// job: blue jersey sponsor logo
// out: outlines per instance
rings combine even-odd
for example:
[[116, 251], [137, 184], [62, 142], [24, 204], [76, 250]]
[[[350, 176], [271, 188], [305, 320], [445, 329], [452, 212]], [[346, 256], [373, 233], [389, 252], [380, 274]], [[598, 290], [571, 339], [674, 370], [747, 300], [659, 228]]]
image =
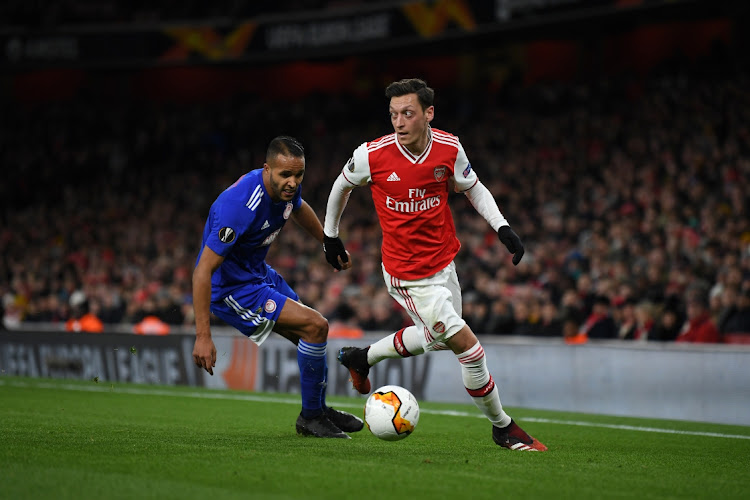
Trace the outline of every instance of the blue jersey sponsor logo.
[[470, 163], [469, 163], [463, 172], [463, 177], [466, 178], [470, 173], [472, 168]]

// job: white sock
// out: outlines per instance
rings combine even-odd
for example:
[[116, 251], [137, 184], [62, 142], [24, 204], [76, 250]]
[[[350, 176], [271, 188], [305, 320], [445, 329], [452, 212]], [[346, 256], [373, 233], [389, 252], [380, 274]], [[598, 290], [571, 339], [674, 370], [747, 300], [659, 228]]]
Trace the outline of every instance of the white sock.
[[422, 354], [424, 350], [422, 346], [421, 339], [417, 326], [409, 326], [376, 342], [370, 346], [367, 356], [368, 365], [372, 366], [380, 361], [384, 359], [406, 357]]
[[463, 353], [457, 355], [461, 368], [464, 386], [476, 405], [493, 424], [498, 427], [504, 427], [510, 424], [512, 418], [504, 412], [500, 401], [499, 390], [496, 386], [492, 377], [487, 368], [485, 354], [481, 345], [478, 341], [473, 347]]

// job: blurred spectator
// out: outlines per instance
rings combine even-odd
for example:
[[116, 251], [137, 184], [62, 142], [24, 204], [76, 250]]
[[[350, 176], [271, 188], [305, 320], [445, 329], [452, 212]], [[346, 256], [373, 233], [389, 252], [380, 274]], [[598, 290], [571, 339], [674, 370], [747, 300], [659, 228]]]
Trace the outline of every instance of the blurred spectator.
[[538, 317], [533, 316], [527, 300], [520, 299], [513, 301], [513, 313], [514, 327], [512, 333], [515, 335], [533, 335], [535, 330]]
[[680, 333], [683, 323], [683, 316], [679, 308], [679, 303], [677, 297], [670, 297], [666, 302], [655, 320], [654, 326], [649, 336], [649, 340], [660, 341], [674, 341]]
[[489, 299], [482, 294], [475, 292], [469, 292], [464, 296], [463, 307], [463, 312], [462, 316], [468, 324], [475, 325], [477, 333], [488, 333], [487, 329], [490, 312], [489, 311]]
[[740, 333], [750, 334], [750, 287], [743, 290], [737, 297], [736, 303], [727, 314], [726, 318], [722, 325], [721, 333], [725, 334]]
[[483, 329], [487, 333], [499, 335], [507, 335], [512, 333], [515, 328], [515, 322], [513, 309], [510, 301], [503, 297], [499, 297], [492, 301], [487, 321]]
[[147, 315], [134, 325], [133, 332], [140, 335], [166, 335], [170, 333], [170, 329], [169, 325], [156, 316], [152, 315]]
[[617, 338], [617, 327], [610, 313], [610, 299], [604, 295], [598, 295], [594, 298], [592, 311], [580, 327], [578, 333], [584, 336], [588, 339], [612, 339]]
[[725, 323], [729, 318], [737, 309], [739, 293], [736, 287], [727, 287], [714, 285], [710, 292], [709, 307], [711, 316], [720, 333], [726, 332]]
[[549, 337], [560, 337], [562, 333], [563, 319], [556, 305], [551, 301], [548, 300], [540, 305], [540, 317], [536, 328], [532, 334], [536, 336]]
[[76, 290], [71, 295], [69, 301], [71, 309], [71, 317], [67, 321], [65, 325], [66, 331], [75, 332], [102, 333], [104, 329], [102, 322], [90, 308], [91, 303], [82, 291]]
[[16, 329], [23, 321], [25, 307], [23, 303], [23, 298], [19, 296], [10, 293], [6, 293], [3, 297], [3, 326], [7, 329]]
[[576, 282], [576, 288], [578, 295], [580, 311], [585, 315], [589, 315], [593, 308], [595, 302], [596, 296], [594, 289], [594, 284], [590, 275], [584, 273], [579, 276]]
[[361, 327], [356, 321], [356, 310], [347, 302], [342, 302], [336, 309], [333, 315], [327, 318], [330, 324], [329, 329], [329, 338], [358, 338], [362, 337], [364, 333]]
[[5, 311], [4, 300], [0, 301], [0, 331], [2, 331], [7, 329], [5, 323]]
[[629, 297], [626, 299], [621, 299], [617, 307], [619, 311], [617, 322], [618, 330], [617, 337], [624, 340], [632, 340], [636, 338], [636, 332], [638, 329], [638, 321], [636, 311], [636, 301]]
[[687, 292], [686, 307], [686, 313], [687, 319], [680, 333], [676, 339], [676, 342], [707, 343], [716, 343], [720, 342], [720, 334], [710, 315], [708, 298], [704, 290], [697, 288], [693, 288]]
[[574, 345], [575, 344], [583, 344], [587, 342], [588, 338], [586, 334], [580, 332], [580, 321], [578, 312], [574, 309], [568, 308], [564, 308], [561, 315], [562, 321], [562, 335], [565, 343]]
[[360, 323], [362, 328], [369, 331], [396, 331], [406, 325], [406, 318], [393, 306], [398, 304], [389, 297], [386, 291], [383, 287], [373, 299], [370, 305], [371, 315], [368, 321]]
[[655, 307], [653, 303], [647, 300], [642, 300], [636, 304], [635, 308], [636, 326], [633, 338], [635, 340], [646, 341], [651, 337], [651, 333], [654, 328], [655, 322]]
[[100, 318], [104, 324], [118, 324], [123, 320], [125, 313], [125, 304], [118, 290], [116, 289], [111, 289], [104, 292], [102, 297], [103, 303], [101, 309]]

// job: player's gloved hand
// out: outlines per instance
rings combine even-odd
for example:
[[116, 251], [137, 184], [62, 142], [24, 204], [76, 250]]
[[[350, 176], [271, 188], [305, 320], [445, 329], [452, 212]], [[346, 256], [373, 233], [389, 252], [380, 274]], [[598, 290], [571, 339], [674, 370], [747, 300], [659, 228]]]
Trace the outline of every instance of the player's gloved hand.
[[337, 270], [343, 270], [339, 259], [340, 256], [342, 262], [346, 263], [349, 259], [342, 241], [339, 237], [335, 237], [335, 238], [324, 235], [324, 242], [323, 246], [325, 255], [327, 262]]
[[519, 237], [508, 225], [502, 226], [498, 229], [498, 235], [499, 239], [506, 247], [510, 253], [514, 254], [512, 261], [515, 266], [521, 261], [525, 251], [524, 247]]

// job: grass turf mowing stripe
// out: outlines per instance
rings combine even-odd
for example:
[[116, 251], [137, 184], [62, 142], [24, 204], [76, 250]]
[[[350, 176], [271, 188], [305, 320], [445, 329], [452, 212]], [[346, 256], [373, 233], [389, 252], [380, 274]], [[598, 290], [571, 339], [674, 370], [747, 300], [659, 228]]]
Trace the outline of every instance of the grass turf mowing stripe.
[[[300, 405], [299, 399], [286, 399], [282, 397], [272, 397], [243, 393], [233, 394], [219, 391], [215, 392], [209, 391], [194, 392], [184, 391], [171, 391], [160, 388], [136, 387], [125, 387], [118, 385], [116, 392], [138, 395], [184, 397], [206, 399], [233, 400], [259, 402], [267, 402]], [[521, 417], [516, 420], [522, 421], [561, 425], [591, 427], [642, 432], [735, 439], [750, 440], [750, 435], [732, 434], [650, 427], [582, 421], [551, 419], [535, 417]], [[66, 384], [68, 383], [30, 382], [0, 379], [0, 385], [6, 385], [16, 387], [35, 387], [47, 389], [58, 389], [74, 391], [95, 392], [109, 392], [116, 391], [111, 386]], [[420, 413], [449, 416], [479, 418], [484, 419], [484, 415], [478, 413], [449, 410], [439, 410], [420, 408]], [[337, 403], [336, 407], [360, 408], [361, 405], [350, 403]]]
[[557, 420], [551, 419], [531, 417], [526, 417], [521, 420], [539, 423], [558, 424], [576, 426], [595, 427], [611, 429], [661, 433], [711, 437], [738, 439], [750, 439], [750, 435], [727, 434], [710, 432], [693, 431], [648, 427], [634, 426], [628, 425], [599, 423], [580, 421]]

